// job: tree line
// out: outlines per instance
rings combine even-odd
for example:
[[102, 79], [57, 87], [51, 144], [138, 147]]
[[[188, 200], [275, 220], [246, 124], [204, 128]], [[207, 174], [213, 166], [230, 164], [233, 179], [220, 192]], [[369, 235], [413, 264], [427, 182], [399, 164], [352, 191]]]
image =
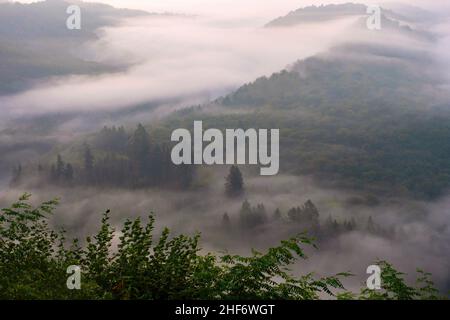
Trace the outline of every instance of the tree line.
[[[172, 163], [170, 156], [170, 147], [166, 144], [152, 141], [146, 129], [140, 123], [134, 132], [129, 136], [122, 127], [104, 127], [93, 141], [94, 149], [89, 143], [84, 143], [81, 150], [79, 150], [82, 159], [81, 164], [76, 165], [63, 159], [62, 155], [58, 154], [54, 163], [46, 166], [39, 164], [36, 171], [39, 177], [46, 182], [57, 185], [66, 186], [84, 185], [95, 186], [137, 188], [156, 187], [165, 187], [185, 189], [189, 188], [194, 181], [196, 170], [195, 166], [189, 165], [181, 165], [177, 166]], [[10, 184], [21, 184], [23, 172], [22, 165], [13, 169], [13, 177]]]
[[354, 217], [347, 219], [339, 219], [334, 218], [330, 215], [325, 219], [321, 219], [319, 211], [315, 204], [311, 200], [307, 200], [303, 205], [294, 207], [283, 213], [278, 207], [270, 214], [263, 203], [252, 205], [248, 200], [244, 200], [238, 213], [230, 217], [229, 213], [225, 212], [222, 217], [221, 226], [224, 231], [240, 230], [246, 233], [264, 226], [273, 225], [275, 226], [284, 225], [296, 228], [299, 230], [306, 230], [316, 238], [320, 239], [331, 238], [347, 232], [356, 231], [362, 231], [374, 235], [386, 237], [393, 237], [396, 232], [390, 228], [384, 228], [375, 222], [371, 215], [364, 221], [357, 222]]

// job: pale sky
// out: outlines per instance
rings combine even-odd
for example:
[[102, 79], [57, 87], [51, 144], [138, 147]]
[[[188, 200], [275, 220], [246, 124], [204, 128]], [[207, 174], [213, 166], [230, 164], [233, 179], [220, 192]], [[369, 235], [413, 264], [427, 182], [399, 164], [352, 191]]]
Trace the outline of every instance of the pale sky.
[[[89, 0], [89, 2], [100, 2], [110, 4], [117, 7], [141, 9], [153, 12], [170, 12], [190, 14], [209, 15], [221, 16], [225, 18], [233, 18], [267, 20], [284, 14], [295, 9], [309, 5], [316, 5], [334, 3], [341, 3], [352, 2], [352, 0]], [[450, 11], [450, 0], [396, 0], [392, 1], [388, 0], [354, 0], [353, 2], [372, 4], [386, 5], [390, 3], [400, 3], [417, 5], [432, 10], [446, 10]], [[21, 2], [35, 2], [41, 0], [15, 0]]]

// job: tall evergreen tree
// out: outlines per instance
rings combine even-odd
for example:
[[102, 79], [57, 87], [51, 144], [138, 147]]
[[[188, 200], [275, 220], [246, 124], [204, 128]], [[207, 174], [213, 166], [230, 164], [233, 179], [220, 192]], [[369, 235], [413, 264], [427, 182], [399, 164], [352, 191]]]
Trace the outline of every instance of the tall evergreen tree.
[[250, 227], [251, 223], [252, 208], [248, 200], [245, 200], [242, 205], [239, 213], [241, 226], [245, 228], [248, 227]]
[[133, 181], [133, 186], [143, 186], [147, 184], [150, 176], [150, 139], [148, 134], [145, 128], [140, 123], [137, 128], [133, 134], [128, 142], [127, 151], [128, 149], [128, 156], [131, 162]]
[[231, 227], [231, 222], [229, 216], [227, 212], [225, 212], [222, 218], [222, 227], [225, 231], [229, 231], [229, 230]]
[[311, 200], [307, 200], [303, 207], [303, 213], [309, 223], [314, 226], [318, 226], [319, 224], [319, 212], [317, 208]]
[[279, 208], [278, 208], [274, 211], [273, 215], [273, 219], [274, 221], [278, 221], [281, 220], [282, 216], [281, 212]]
[[225, 189], [226, 187], [226, 194], [230, 197], [234, 197], [241, 196], [244, 192], [244, 183], [243, 178], [241, 172], [237, 166], [233, 165], [230, 169], [228, 176], [226, 178]]
[[137, 127], [137, 128], [130, 139], [128, 143], [128, 153], [131, 160], [137, 162], [142, 163], [148, 160], [150, 149], [150, 139], [148, 134], [146, 130], [141, 123]]
[[84, 144], [84, 170], [87, 172], [91, 172], [93, 171], [94, 163], [94, 158], [90, 147], [88, 144]]
[[65, 169], [65, 165], [60, 154], [58, 154], [57, 157], [56, 168], [55, 166], [56, 172], [56, 177], [58, 180], [62, 178], [64, 174]]
[[258, 226], [263, 224], [267, 222], [266, 210], [263, 204], [259, 204], [255, 207], [252, 207], [249, 202], [245, 200], [242, 205], [240, 212], [240, 220], [241, 226], [246, 229], [250, 229]]

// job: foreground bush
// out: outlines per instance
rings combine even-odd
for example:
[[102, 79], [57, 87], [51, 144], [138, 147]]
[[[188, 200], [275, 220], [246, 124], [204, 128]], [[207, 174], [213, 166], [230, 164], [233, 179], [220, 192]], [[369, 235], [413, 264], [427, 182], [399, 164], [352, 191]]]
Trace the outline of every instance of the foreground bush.
[[[109, 210], [103, 215], [100, 229], [94, 237], [88, 237], [82, 247], [77, 239], [70, 242], [66, 240], [64, 231], [56, 232], [49, 227], [47, 221], [57, 205], [57, 200], [46, 202], [35, 208], [29, 204], [30, 194], [25, 194], [9, 208], [2, 210], [0, 216], [0, 299], [315, 299], [335, 296], [340, 299], [436, 299], [441, 298], [430, 279], [430, 274], [420, 271], [419, 287], [411, 287], [405, 284], [402, 273], [397, 271], [387, 262], [381, 261], [383, 291], [362, 290], [358, 294], [345, 291], [341, 280], [351, 274], [343, 273], [323, 278], [317, 278], [312, 274], [295, 277], [287, 269], [297, 258], [306, 259], [302, 245], [314, 245], [310, 239], [301, 235], [286, 241], [264, 253], [254, 251], [250, 257], [230, 255], [199, 254], [199, 236], [190, 237], [183, 235], [171, 237], [167, 228], [156, 240], [153, 236], [154, 219], [151, 215], [145, 224], [140, 219], [126, 220], [121, 231], [117, 249], [112, 250], [112, 241], [116, 233], [109, 223]], [[68, 290], [66, 284], [68, 275], [66, 271], [69, 265], [81, 266], [82, 282], [81, 290]]]

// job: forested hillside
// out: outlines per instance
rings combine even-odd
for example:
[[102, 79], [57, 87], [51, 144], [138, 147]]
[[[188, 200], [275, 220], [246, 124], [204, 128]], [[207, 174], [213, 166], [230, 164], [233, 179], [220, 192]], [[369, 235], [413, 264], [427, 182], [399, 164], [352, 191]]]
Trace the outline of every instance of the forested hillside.
[[208, 113], [206, 108], [194, 108], [180, 113], [173, 117], [174, 126], [186, 126], [194, 119], [202, 119], [209, 127], [230, 128], [235, 127], [280, 128], [281, 169], [285, 172], [317, 175], [323, 182], [354, 188], [366, 188], [373, 191], [401, 195], [411, 195], [421, 198], [433, 198], [442, 194], [450, 184], [450, 145], [448, 141], [450, 130], [450, 102], [448, 93], [439, 87], [443, 82], [442, 76], [433, 66], [432, 57], [421, 51], [404, 51], [398, 48], [382, 48], [370, 46], [349, 45], [336, 49], [332, 53], [300, 61], [287, 70], [257, 80], [240, 88], [236, 92], [217, 101], [215, 105], [230, 110], [229, 114], [217, 116]]
[[170, 147], [166, 141], [158, 141], [152, 138], [142, 125], [138, 125], [135, 131], [130, 135], [126, 133], [123, 127], [105, 127], [90, 140], [90, 144], [86, 142], [71, 147], [71, 152], [58, 153], [49, 163], [40, 162], [29, 165], [23, 168], [21, 164], [14, 166], [11, 181], [11, 186], [19, 186], [27, 183], [26, 177], [31, 175], [37, 179], [35, 185], [50, 184], [63, 187], [81, 186], [136, 188], [159, 187], [168, 187], [176, 189], [188, 189], [191, 185], [194, 178], [196, 167], [187, 165], [176, 166], [170, 160]]
[[[328, 56], [311, 58], [294, 65], [290, 71], [283, 71], [241, 87], [234, 93], [218, 100], [215, 104], [225, 110], [217, 115], [207, 112], [207, 106], [198, 107], [176, 113], [159, 125], [149, 127], [150, 136], [143, 127], [133, 133], [122, 131], [115, 133], [106, 127], [94, 137], [88, 146], [96, 155], [96, 178], [90, 182], [99, 185], [128, 186], [147, 186], [172, 181], [166, 177], [178, 168], [170, 168], [170, 130], [183, 127], [191, 129], [194, 120], [203, 120], [206, 127], [223, 128], [280, 128], [281, 172], [288, 173], [314, 175], [325, 185], [335, 185], [357, 189], [364, 189], [381, 194], [414, 196], [425, 200], [439, 197], [450, 185], [450, 114], [447, 93], [438, 89], [440, 80], [433, 69], [426, 67], [429, 57], [417, 53], [404, 58], [403, 52], [393, 51], [378, 52], [375, 48], [352, 46], [341, 50], [345, 52], [363, 52], [370, 58], [402, 59], [391, 63], [357, 60], [337, 53]], [[83, 146], [77, 145], [78, 182], [83, 168]], [[181, 185], [189, 186], [191, 168], [184, 168], [188, 171]], [[52, 163], [57, 167], [55, 154], [50, 163], [41, 163], [50, 171]], [[134, 167], [137, 176], [129, 173], [130, 165]], [[151, 175], [146, 183], [146, 172]], [[182, 177], [175, 173], [174, 180]]]
[[[39, 171], [53, 183], [69, 180], [68, 185], [82, 183], [100, 186], [145, 187], [170, 184], [188, 188], [193, 180], [195, 169], [173, 167], [170, 163], [170, 132], [178, 128], [192, 128], [193, 120], [203, 120], [206, 127], [223, 128], [280, 128], [281, 172], [298, 175], [313, 175], [324, 185], [361, 190], [392, 196], [411, 196], [421, 199], [433, 199], [443, 194], [450, 185], [450, 146], [448, 139], [450, 128], [450, 96], [446, 87], [445, 75], [438, 66], [435, 55], [425, 48], [435, 45], [435, 36], [424, 36], [423, 31], [398, 25], [396, 29], [389, 29], [389, 34], [402, 42], [392, 44], [386, 33], [372, 33], [360, 27], [354, 29], [369, 40], [349, 42], [332, 48], [327, 52], [296, 62], [285, 69], [268, 77], [262, 77], [211, 103], [173, 113], [164, 119], [142, 127], [137, 131], [131, 126], [115, 133], [106, 128], [93, 137], [80, 137], [75, 143], [59, 146], [31, 165], [31, 171]], [[286, 16], [302, 21], [303, 17], [354, 15], [362, 13], [365, 6], [352, 4], [302, 8]], [[92, 171], [86, 163], [86, 147], [93, 155]], [[68, 164], [72, 166], [66, 176], [60, 166]], [[387, 15], [401, 19], [390, 11], [382, 11]], [[16, 165], [13, 182], [17, 183], [16, 177], [19, 170]], [[116, 118], [117, 128], [123, 124]]]

